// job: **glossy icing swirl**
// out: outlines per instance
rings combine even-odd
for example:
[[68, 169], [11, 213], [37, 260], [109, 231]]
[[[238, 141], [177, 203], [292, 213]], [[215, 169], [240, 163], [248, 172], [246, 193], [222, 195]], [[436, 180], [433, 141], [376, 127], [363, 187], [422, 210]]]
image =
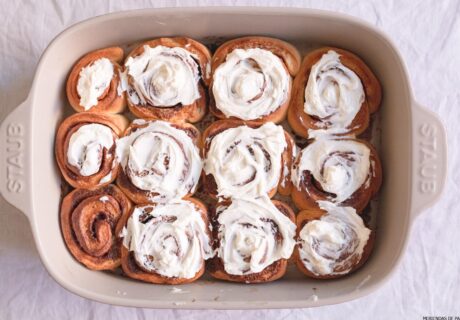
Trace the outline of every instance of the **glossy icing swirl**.
[[209, 231], [200, 213], [192, 202], [181, 200], [175, 200], [165, 204], [148, 205], [135, 208], [125, 227], [122, 232], [124, 246], [134, 253], [134, 259], [141, 269], [168, 277], [177, 277], [189, 279], [193, 278], [202, 267], [204, 260], [214, 257], [210, 240]]
[[362, 219], [352, 207], [339, 207], [327, 202], [319, 201], [320, 208], [327, 212], [318, 219], [312, 220], [306, 223], [299, 233], [298, 245], [299, 255], [304, 266], [311, 272], [316, 275], [337, 275], [349, 273], [354, 266], [359, 262], [362, 256], [364, 248], [369, 238], [371, 231], [364, 224]]
[[335, 203], [340, 203], [350, 198], [354, 192], [363, 185], [368, 186], [370, 176], [369, 174], [371, 169], [370, 150], [368, 146], [358, 141], [352, 140], [319, 139], [315, 141], [302, 150], [294, 163], [292, 174], [292, 182], [299, 191], [303, 182], [310, 180], [310, 176], [318, 183], [323, 191], [328, 193], [328, 200]]
[[219, 226], [218, 233], [219, 247], [216, 255], [222, 259], [225, 270], [228, 274], [237, 275], [251, 274], [260, 272], [279, 259], [288, 259], [291, 255], [295, 245], [294, 237], [296, 228], [295, 224], [276, 207], [266, 195], [258, 198], [237, 199], [233, 199], [229, 207], [221, 206], [217, 208], [218, 219], [217, 219]]
[[278, 185], [282, 168], [282, 154], [287, 146], [283, 128], [272, 123], [267, 123], [257, 128], [251, 128], [245, 125], [233, 128], [229, 128], [213, 137], [204, 162], [204, 170], [206, 174], [212, 174], [216, 182], [219, 196], [226, 197], [258, 196], [267, 194]]
[[128, 58], [125, 64], [127, 72], [128, 82], [128, 97], [133, 104], [149, 105], [157, 107], [172, 107], [178, 104], [187, 105], [191, 104], [200, 97], [198, 86], [200, 78], [199, 66], [194, 59], [194, 55], [185, 49], [178, 47], [169, 48], [171, 47], [160, 46], [152, 47], [145, 45], [143, 53], [138, 56]]
[[331, 50], [323, 55], [319, 61], [312, 66], [305, 90], [305, 95], [304, 112], [319, 119], [318, 125], [323, 128], [309, 130], [309, 137], [313, 138], [323, 135], [341, 134], [346, 133], [348, 128], [359, 111], [364, 100], [365, 94], [360, 78], [350, 69], [343, 65], [340, 61], [340, 55]]
[[290, 89], [291, 77], [283, 64], [282, 60], [270, 51], [258, 48], [251, 49], [236, 49], [227, 55], [226, 61], [219, 66], [214, 72], [212, 90], [217, 108], [228, 117], [234, 117], [245, 120], [253, 120], [258, 119], [273, 112], [286, 101], [288, 93]]
[[133, 185], [142, 190], [154, 193], [150, 200], [157, 202], [163, 202], [175, 198], [181, 198], [194, 191], [198, 183], [202, 167], [202, 161], [197, 147], [184, 130], [177, 129], [168, 122], [160, 121], [153, 121], [141, 123], [145, 124], [117, 141], [117, 156], [125, 173]]

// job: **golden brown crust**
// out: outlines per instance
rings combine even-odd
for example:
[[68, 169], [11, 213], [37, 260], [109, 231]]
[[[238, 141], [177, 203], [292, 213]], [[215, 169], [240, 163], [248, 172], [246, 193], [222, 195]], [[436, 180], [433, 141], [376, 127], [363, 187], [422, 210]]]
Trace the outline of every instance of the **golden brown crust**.
[[[300, 63], [300, 55], [296, 48], [290, 44], [281, 40], [273, 38], [257, 36], [249, 36], [231, 40], [226, 42], [219, 47], [214, 54], [212, 59], [211, 68], [213, 74], [220, 65], [225, 62], [227, 55], [237, 48], [243, 49], [258, 48], [264, 49], [270, 51], [281, 59], [285, 68], [291, 76], [295, 76], [298, 71]], [[285, 119], [289, 104], [291, 93], [291, 84], [288, 92], [286, 101], [273, 112], [258, 119], [250, 120], [251, 122], [258, 123], [273, 122], [278, 123]], [[212, 90], [212, 80], [209, 87], [210, 105], [209, 103], [210, 112], [220, 119], [238, 119], [234, 117], [227, 117], [216, 105]]]
[[[140, 267], [136, 262], [133, 253], [128, 250], [124, 245], [121, 245], [121, 265], [124, 272], [128, 277], [142, 281], [157, 284], [166, 284], [173, 285], [184, 284], [193, 282], [202, 276], [205, 270], [205, 263], [204, 260], [200, 269], [193, 278], [187, 279], [188, 278], [168, 277], [164, 276], [157, 273], [148, 271]], [[209, 222], [207, 210], [206, 206], [200, 201], [194, 198], [190, 198], [186, 200], [192, 202], [200, 213], [206, 227], [206, 231], [211, 237], [211, 233], [208, 228]], [[124, 227], [132, 213], [132, 210], [131, 213], [123, 217], [122, 224]], [[133, 210], [137, 207], [144, 206], [142, 205], [137, 205]], [[157, 205], [154, 203], [149, 205]]]
[[129, 98], [127, 99], [129, 108], [132, 113], [138, 117], [146, 119], [157, 119], [175, 122], [190, 122], [192, 123], [200, 121], [206, 113], [206, 107], [208, 99], [207, 94], [207, 87], [210, 82], [210, 76], [207, 71], [211, 59], [211, 55], [208, 49], [202, 44], [192, 39], [184, 37], [175, 37], [171, 38], [159, 38], [145, 42], [136, 47], [126, 58], [133, 57], [143, 54], [145, 45], [152, 47], [163, 46], [171, 48], [178, 47], [182, 48], [192, 53], [196, 57], [201, 73], [201, 80], [198, 84], [198, 89], [201, 97], [188, 105], [184, 105], [180, 104], [175, 106], [169, 107], [135, 104], [132, 103]]
[[[217, 256], [207, 261], [207, 269], [211, 276], [217, 279], [229, 281], [249, 284], [270, 282], [282, 278], [286, 272], [288, 261], [288, 259], [280, 259], [268, 266], [263, 270], [261, 272], [243, 275], [234, 275], [226, 273], [222, 259]], [[295, 223], [295, 215], [292, 209], [286, 203], [276, 200], [271, 200], [276, 207], [287, 217], [293, 222]], [[212, 232], [215, 245], [215, 248], [218, 248], [219, 244], [218, 234], [219, 226], [217, 213], [213, 212], [211, 220], [213, 227]], [[230, 200], [226, 200], [218, 206], [228, 206], [232, 203]]]
[[[233, 119], [228, 119], [226, 120], [218, 120], [212, 123], [203, 133], [201, 143], [202, 148], [201, 150], [203, 159], [205, 159], [209, 150], [213, 138], [222, 132], [228, 129], [246, 125], [247, 126], [253, 128], [257, 128], [261, 126], [261, 123], [255, 123], [251, 121], [245, 121]], [[284, 130], [287, 146], [287, 147], [282, 154], [281, 159], [281, 169], [279, 182], [277, 187], [273, 188], [268, 194], [270, 198], [274, 196], [278, 190], [283, 195], [289, 195], [291, 189], [290, 170], [292, 161], [293, 148], [295, 144], [291, 136]], [[203, 170], [202, 177], [202, 181], [204, 189], [213, 199], [216, 199], [218, 194], [216, 182], [212, 174], [206, 175]], [[284, 173], [284, 170], [290, 171], [287, 174]]]
[[[363, 249], [363, 252], [359, 260], [355, 261], [353, 266], [350, 271], [345, 274], [337, 274], [319, 275], [315, 274], [308, 269], [306, 267], [300, 258], [298, 245], [297, 244], [293, 255], [293, 259], [297, 267], [302, 273], [311, 278], [320, 279], [331, 279], [340, 278], [352, 273], [360, 268], [368, 259], [372, 251], [374, 245], [375, 239], [375, 231], [372, 229], [367, 242]], [[318, 220], [327, 212], [317, 208], [313, 208], [305, 210], [299, 212], [296, 219], [297, 231], [297, 239], [299, 238], [299, 234], [304, 226], [309, 222], [314, 220]]]
[[75, 189], [64, 198], [61, 205], [60, 218], [61, 229], [66, 244], [73, 257], [90, 269], [97, 270], [109, 270], [114, 269], [120, 265], [120, 243], [118, 235], [123, 226], [120, 222], [121, 217], [129, 213], [131, 209], [131, 203], [119, 189], [113, 185], [110, 185], [94, 190]]
[[[339, 205], [344, 206], [353, 207], [358, 213], [362, 212], [369, 202], [378, 192], [382, 183], [382, 172], [381, 163], [376, 150], [369, 142], [358, 139], [345, 139], [358, 142], [366, 145], [370, 150], [371, 169], [369, 172], [369, 178], [370, 180], [368, 188], [365, 183], [357, 189], [350, 197]], [[308, 176], [301, 179], [300, 190], [295, 186], [292, 187], [291, 196], [294, 203], [299, 209], [306, 210], [315, 210], [319, 209], [317, 201], [328, 201], [328, 194], [316, 186], [313, 180], [314, 180], [310, 173]], [[300, 160], [300, 154], [294, 162], [295, 165]]]
[[[136, 187], [131, 181], [128, 175], [123, 168], [120, 168], [116, 182], [118, 186], [125, 194], [130, 200], [137, 204], [142, 204], [152, 202], [152, 197], [158, 196], [158, 193], [142, 190]], [[201, 134], [199, 130], [196, 127], [189, 123], [181, 123], [171, 123], [171, 125], [177, 129], [182, 130], [191, 138], [198, 148], [200, 148]], [[141, 124], [131, 123], [129, 127], [126, 130], [123, 136], [127, 136], [131, 133], [135, 131], [148, 125], [148, 122]], [[191, 197], [194, 193], [190, 193], [183, 197], [185, 199]]]
[[305, 90], [312, 66], [318, 62], [324, 54], [331, 50], [337, 52], [340, 56], [341, 63], [353, 71], [361, 79], [365, 93], [365, 98], [359, 111], [352, 122], [347, 129], [346, 135], [353, 134], [358, 135], [367, 129], [369, 122], [369, 116], [378, 110], [381, 102], [382, 94], [380, 83], [366, 64], [356, 55], [348, 51], [342, 49], [330, 47], [324, 47], [313, 51], [304, 57], [298, 73], [293, 83], [291, 100], [288, 112], [288, 121], [294, 132], [298, 135], [308, 139], [308, 129], [321, 129], [322, 122], [304, 112]]
[[[110, 184], [117, 176], [119, 170], [119, 166], [116, 160], [115, 153], [116, 144], [115, 141], [110, 150], [103, 150], [101, 167], [97, 173], [89, 176], [84, 176], [80, 175], [78, 169], [67, 162], [67, 152], [70, 138], [75, 131], [79, 129], [82, 125], [93, 124], [101, 124], [111, 128], [115, 140], [124, 132], [128, 124], [128, 120], [123, 116], [117, 114], [81, 112], [72, 115], [64, 120], [59, 127], [55, 139], [55, 155], [57, 163], [63, 177], [69, 184], [75, 188], [92, 189]], [[99, 182], [106, 176], [111, 172], [111, 178], [103, 183]]]
[[114, 75], [108, 88], [98, 100], [98, 104], [90, 108], [87, 112], [96, 112], [119, 113], [123, 111], [126, 105], [126, 99], [125, 92], [118, 96], [118, 91], [117, 89], [121, 80], [119, 73], [123, 68], [118, 64], [122, 61], [124, 55], [123, 50], [119, 47], [110, 47], [91, 52], [83, 56], [73, 67], [68, 77], [66, 87], [66, 91], [69, 102], [76, 112], [83, 112], [85, 111], [84, 107], [80, 105], [80, 97], [77, 91], [77, 86], [80, 72], [84, 67], [88, 66], [98, 59], [105, 58], [109, 59], [112, 63], [114, 67]]

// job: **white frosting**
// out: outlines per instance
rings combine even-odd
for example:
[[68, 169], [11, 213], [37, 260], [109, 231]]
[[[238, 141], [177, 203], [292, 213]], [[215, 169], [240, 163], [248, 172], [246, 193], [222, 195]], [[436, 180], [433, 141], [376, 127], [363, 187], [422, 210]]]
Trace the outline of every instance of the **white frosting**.
[[98, 172], [101, 166], [102, 160], [102, 154], [103, 148], [109, 149], [112, 147], [114, 140], [113, 131], [108, 127], [101, 124], [88, 124], [82, 126], [71, 135], [67, 152], [67, 162], [71, 165], [79, 169], [80, 176], [89, 176]]
[[133, 251], [136, 262], [144, 269], [168, 277], [193, 278], [202, 267], [203, 261], [214, 256], [207, 228], [200, 213], [192, 202], [182, 200], [175, 200], [169, 203], [153, 206], [149, 205], [135, 208], [122, 233], [123, 237], [123, 244], [129, 251]]
[[128, 176], [133, 185], [142, 190], [160, 194], [151, 198], [152, 201], [165, 201], [175, 198], [181, 198], [195, 190], [202, 170], [202, 161], [197, 147], [189, 136], [182, 130], [174, 128], [170, 123], [162, 121], [152, 121], [145, 127], [141, 128], [118, 140], [117, 145], [117, 157], [124, 171]]
[[305, 267], [310, 271], [316, 275], [336, 275], [349, 273], [352, 268], [361, 258], [365, 246], [369, 238], [371, 231], [364, 224], [362, 219], [352, 207], [339, 207], [329, 202], [318, 201], [320, 208], [328, 212], [317, 220], [313, 220], [307, 223], [302, 229], [299, 234], [299, 244], [298, 248], [300, 257]]
[[324, 191], [336, 195], [328, 199], [336, 204], [346, 200], [359, 188], [364, 184], [369, 177], [370, 163], [370, 150], [365, 144], [351, 140], [320, 139], [315, 141], [302, 150], [299, 155], [300, 159], [296, 160], [295, 165], [292, 171], [292, 181], [299, 190], [302, 177], [304, 171], [309, 171], [320, 184]]
[[99, 201], [104, 202], [105, 202], [109, 201], [109, 197], [107, 196], [103, 196], [99, 198]]
[[103, 94], [110, 84], [111, 81], [114, 74], [114, 68], [112, 62], [106, 58], [102, 58], [95, 61], [89, 65], [81, 69], [77, 84], [77, 92], [80, 97], [80, 104], [85, 110], [85, 111], [98, 104], [98, 98]]
[[[217, 207], [219, 228], [218, 233], [218, 237], [220, 244], [217, 254], [223, 260], [225, 271], [230, 274], [237, 275], [249, 274], [260, 272], [274, 262], [280, 259], [288, 259], [292, 254], [295, 244], [294, 235], [295, 237], [296, 226], [292, 221], [279, 211], [267, 196], [263, 196], [258, 198], [234, 199], [229, 207]], [[282, 238], [277, 241], [275, 233], [277, 229]]]
[[281, 159], [282, 154], [287, 146], [283, 128], [270, 122], [254, 129], [247, 126], [241, 126], [227, 129], [213, 137], [204, 164], [204, 170], [206, 174], [212, 174], [216, 182], [219, 196], [228, 198], [233, 197], [253, 196], [264, 195], [277, 186], [279, 181], [282, 168]]
[[305, 90], [305, 95], [304, 112], [322, 119], [322, 123], [323, 128], [317, 130], [309, 129], [309, 137], [312, 138], [327, 134], [339, 134], [348, 132], [347, 128], [351, 123], [360, 109], [365, 97], [364, 90], [360, 79], [355, 73], [340, 62], [340, 56], [334, 51], [330, 50], [328, 53], [324, 54], [318, 62], [312, 66], [308, 81]]
[[[134, 104], [150, 105], [158, 107], [171, 107], [178, 104], [187, 105], [192, 103], [201, 96], [197, 87], [200, 79], [199, 67], [194, 58], [193, 54], [183, 48], [177, 47], [171, 48], [163, 46], [157, 46], [153, 48], [145, 45], [144, 51], [141, 55], [134, 57], [129, 57], [125, 64], [128, 76], [132, 78], [131, 84], [133, 90], [128, 89], [128, 96]], [[135, 95], [130, 91], [135, 91]]]
[[245, 120], [253, 120], [269, 114], [273, 112], [286, 101], [291, 82], [291, 78], [280, 58], [275, 55], [270, 51], [258, 48], [252, 49], [236, 49], [227, 55], [226, 61], [217, 68], [214, 73], [212, 90], [216, 104], [216, 107], [228, 117], [233, 116]]

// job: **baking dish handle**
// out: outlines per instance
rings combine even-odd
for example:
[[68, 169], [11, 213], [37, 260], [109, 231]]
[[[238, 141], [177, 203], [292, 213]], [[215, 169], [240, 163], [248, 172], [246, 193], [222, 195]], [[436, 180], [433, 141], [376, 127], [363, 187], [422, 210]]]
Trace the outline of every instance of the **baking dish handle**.
[[442, 193], [445, 183], [447, 171], [447, 146], [446, 133], [443, 125], [439, 117], [434, 113], [423, 107], [418, 103], [414, 101], [414, 124], [412, 129], [413, 139], [413, 163], [412, 174], [413, 178], [412, 185], [412, 217], [414, 218], [419, 215], [422, 211], [435, 203]]
[[30, 100], [28, 97], [24, 102], [12, 111], [3, 121], [0, 126], [0, 139], [1, 143], [0, 160], [0, 192], [5, 200], [23, 212], [27, 216], [31, 209], [31, 123]]

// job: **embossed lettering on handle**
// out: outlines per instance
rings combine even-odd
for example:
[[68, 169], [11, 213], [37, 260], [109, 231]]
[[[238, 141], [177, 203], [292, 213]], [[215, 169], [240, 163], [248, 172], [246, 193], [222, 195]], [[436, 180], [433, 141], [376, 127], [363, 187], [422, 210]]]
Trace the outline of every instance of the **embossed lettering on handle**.
[[432, 194], [436, 193], [438, 187], [437, 184], [437, 177], [439, 168], [437, 166], [438, 155], [437, 154], [438, 150], [437, 143], [437, 128], [433, 125], [429, 123], [422, 123], [419, 127], [418, 131], [419, 135], [419, 163], [415, 164], [418, 166], [418, 185], [419, 191], [423, 194]]
[[5, 142], [6, 150], [6, 187], [8, 191], [18, 193], [23, 192], [25, 188], [24, 175], [24, 149], [25, 127], [20, 123], [11, 122], [6, 125], [6, 144]]

